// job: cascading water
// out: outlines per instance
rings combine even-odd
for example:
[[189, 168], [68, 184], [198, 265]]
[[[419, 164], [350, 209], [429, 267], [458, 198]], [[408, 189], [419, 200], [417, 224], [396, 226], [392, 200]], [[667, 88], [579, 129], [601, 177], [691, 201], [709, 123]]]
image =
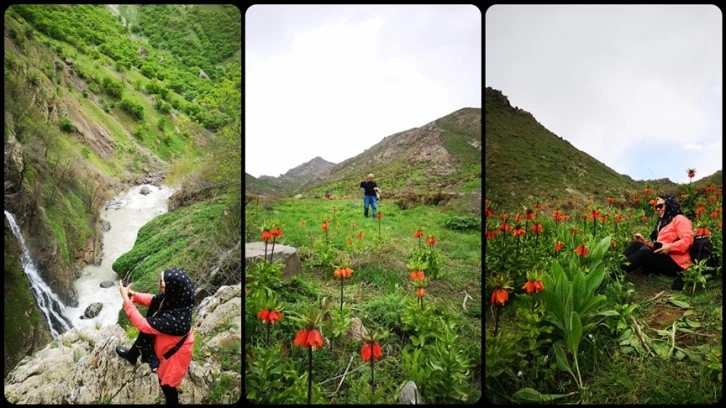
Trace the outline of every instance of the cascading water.
[[45, 318], [50, 329], [51, 335], [55, 340], [56, 337], [72, 327], [71, 319], [66, 314], [65, 306], [58, 297], [43, 280], [39, 274], [36, 266], [31, 257], [19, 227], [13, 215], [6, 210], [4, 210], [5, 215], [8, 220], [12, 231], [20, 243], [22, 248], [21, 261], [24, 271], [28, 279], [31, 291], [35, 299], [39, 309]]
[[[112, 268], [113, 263], [122, 255], [133, 248], [139, 230], [144, 225], [157, 216], [167, 211], [167, 202], [174, 190], [168, 187], [136, 186], [123, 192], [101, 211], [101, 218], [109, 222], [111, 228], [103, 234], [103, 254], [100, 265], [87, 265], [80, 276], [74, 283], [78, 296], [78, 304], [76, 308], [70, 307], [66, 309], [75, 328], [82, 329], [115, 325], [118, 321], [118, 314], [122, 307], [122, 300], [118, 290], [120, 277]], [[91, 319], [81, 317], [88, 306], [94, 303], [100, 303], [104, 305], [98, 315]], [[112, 286], [103, 289], [102, 282], [112, 281]], [[149, 190], [141, 193], [144, 187]]]

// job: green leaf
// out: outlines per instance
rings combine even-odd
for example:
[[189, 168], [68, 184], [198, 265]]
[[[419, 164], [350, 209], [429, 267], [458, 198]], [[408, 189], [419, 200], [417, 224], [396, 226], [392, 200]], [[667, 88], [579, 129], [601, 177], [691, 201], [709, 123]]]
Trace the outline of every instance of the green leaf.
[[585, 276], [582, 270], [578, 270], [574, 277], [572, 284], [573, 299], [574, 301], [573, 309], [576, 311], [579, 311], [581, 307], [589, 296], [589, 294], [585, 292], [586, 288]]
[[605, 264], [601, 264], [590, 272], [587, 277], [587, 289], [589, 294], [593, 294], [601, 284], [604, 278], [605, 274]]
[[534, 402], [538, 403], [545, 402], [550, 402], [554, 400], [570, 396], [575, 393], [563, 394], [543, 394], [531, 388], [522, 388], [513, 394], [513, 397], [518, 400], [525, 402]]
[[686, 309], [690, 307], [690, 304], [684, 301], [678, 300], [672, 297], [668, 299], [670, 302], [679, 307], [682, 308]]
[[568, 364], [566, 356], [561, 344], [559, 343], [555, 343], [553, 348], [554, 348], [556, 360], [557, 365], [560, 370], [568, 372], [572, 375], [572, 372]]
[[620, 314], [616, 311], [612, 309], [608, 310], [606, 310], [598, 312], [596, 315], [607, 316], [619, 316]]
[[580, 317], [578, 313], [574, 312], [572, 314], [572, 331], [568, 335], [568, 346], [573, 352], [573, 354], [577, 354], [579, 346], [579, 344], [582, 339], [582, 326]]
[[684, 320], [687, 325], [693, 328], [703, 327], [701, 326], [703, 325], [699, 322], [691, 320], [687, 318], [684, 319]]

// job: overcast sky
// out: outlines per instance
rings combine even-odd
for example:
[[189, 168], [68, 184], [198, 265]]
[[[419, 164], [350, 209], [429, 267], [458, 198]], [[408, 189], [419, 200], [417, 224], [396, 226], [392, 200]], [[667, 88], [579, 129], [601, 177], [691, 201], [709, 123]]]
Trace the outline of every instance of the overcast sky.
[[418, 5], [408, 6], [374, 5], [321, 6], [309, 5], [255, 5], [245, 10], [245, 172], [257, 177], [261, 175], [278, 176], [318, 156], [336, 164], [364, 152], [387, 136], [423, 125], [465, 107], [481, 107], [482, 87], [482, 10], [472, 5]]
[[638, 180], [666, 178], [678, 183], [688, 183], [687, 168], [696, 168], [694, 181], [722, 169], [722, 12], [714, 5], [676, 5], [570, 5], [539, 6], [533, 5], [495, 5], [485, 10], [485, 86], [500, 90], [513, 105], [529, 112], [546, 128], [616, 171]]

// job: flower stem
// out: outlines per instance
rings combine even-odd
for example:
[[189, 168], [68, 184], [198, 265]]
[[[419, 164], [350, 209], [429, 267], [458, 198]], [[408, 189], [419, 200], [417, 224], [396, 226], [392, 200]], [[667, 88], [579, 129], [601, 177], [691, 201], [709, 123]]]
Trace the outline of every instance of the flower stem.
[[268, 319], [266, 326], [267, 324], [266, 341], [267, 345], [269, 345], [270, 339], [269, 341], [270, 333], [270, 328], [271, 324], [269, 320]]
[[307, 404], [311, 406], [312, 379], [312, 356], [313, 358], [312, 350], [312, 346], [309, 346], [308, 349], [308, 387]]
[[274, 261], [273, 260], [274, 249], [275, 245], [276, 237], [277, 236], [273, 237], [273, 241], [272, 246], [270, 257], [270, 262]]
[[535, 304], [535, 294], [533, 291], [532, 296], [532, 312], [534, 312]]
[[344, 279], [341, 275], [341, 280], [340, 305], [340, 310], [342, 313], [343, 305], [343, 295], [344, 285], [343, 281]]
[[[371, 379], [372, 393], [375, 394], [375, 390], [374, 373], [374, 365], [375, 357], [372, 357], [371, 360]], [[371, 343], [371, 347], [372, 349], [372, 345]]]
[[265, 241], [265, 245], [264, 260], [267, 261], [267, 247], [268, 243], [266, 239]]
[[499, 307], [497, 306], [495, 306], [495, 329], [494, 334], [495, 338], [497, 336], [499, 321]]

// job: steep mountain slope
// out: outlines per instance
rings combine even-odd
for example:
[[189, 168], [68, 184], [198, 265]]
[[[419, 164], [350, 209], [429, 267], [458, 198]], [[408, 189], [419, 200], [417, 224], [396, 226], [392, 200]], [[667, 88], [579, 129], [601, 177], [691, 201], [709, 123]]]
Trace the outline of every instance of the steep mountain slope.
[[[389, 198], [412, 192], [431, 191], [464, 192], [481, 192], [481, 108], [464, 108], [419, 127], [407, 130], [385, 137], [378, 143], [355, 156], [316, 174], [314, 179], [306, 183], [296, 182], [293, 189], [289, 190], [287, 194], [301, 193], [322, 196], [327, 189], [338, 197], [358, 195], [360, 191], [358, 186], [361, 178], [370, 173], [374, 174], [379, 185], [384, 192], [383, 196]], [[253, 183], [263, 182], [264, 187], [254, 186], [259, 190], [263, 187], [269, 191], [276, 190], [271, 179], [266, 180], [262, 177], [256, 182], [246, 178]]]
[[485, 195], [497, 204], [498, 208], [512, 209], [536, 198], [552, 202], [560, 202], [576, 198], [585, 199], [594, 198], [621, 197], [629, 190], [638, 191], [646, 184], [634, 180], [611, 169], [591, 156], [577, 149], [565, 140], [546, 129], [528, 112], [512, 106], [501, 91], [487, 87], [485, 93]]

